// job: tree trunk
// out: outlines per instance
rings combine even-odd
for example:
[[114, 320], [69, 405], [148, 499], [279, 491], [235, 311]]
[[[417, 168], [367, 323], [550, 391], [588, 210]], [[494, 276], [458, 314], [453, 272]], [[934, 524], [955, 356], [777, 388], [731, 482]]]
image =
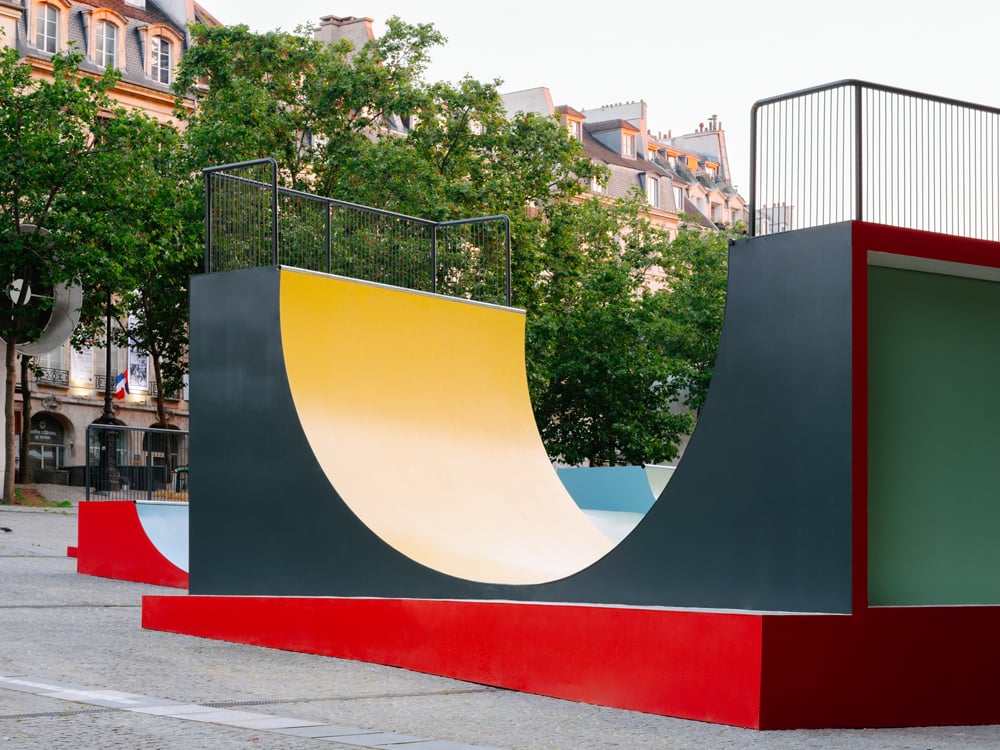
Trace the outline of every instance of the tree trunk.
[[30, 381], [29, 377], [31, 356], [22, 353], [20, 364], [20, 376], [22, 399], [22, 425], [19, 454], [20, 460], [20, 468], [17, 481], [23, 484], [31, 483], [33, 478], [30, 461], [31, 421], [32, 413], [31, 402]]
[[[157, 386], [155, 400], [156, 404], [157, 422], [165, 430], [168, 426], [165, 404], [164, 386], [161, 377], [160, 356], [155, 353], [149, 353], [152, 361], [155, 381]], [[173, 471], [172, 450], [174, 438], [167, 435], [161, 435], [164, 455], [165, 473], [168, 483], [168, 488], [172, 489], [169, 483]]]
[[15, 462], [14, 439], [15, 434], [14, 423], [14, 400], [16, 377], [15, 359], [16, 355], [16, 337], [10, 336], [6, 343], [5, 360], [5, 387], [4, 418], [5, 442], [4, 461], [3, 502], [7, 504], [14, 504], [14, 484]]

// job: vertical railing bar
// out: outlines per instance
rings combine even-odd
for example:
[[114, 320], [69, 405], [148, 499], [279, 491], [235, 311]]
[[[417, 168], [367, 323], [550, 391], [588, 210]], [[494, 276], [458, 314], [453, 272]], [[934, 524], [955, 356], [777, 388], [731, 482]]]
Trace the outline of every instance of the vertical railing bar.
[[325, 235], [325, 254], [326, 272], [331, 273], [332, 264], [331, 253], [331, 219], [332, 205], [326, 204], [324, 213]]
[[[757, 120], [759, 107], [756, 103], [751, 107], [750, 124], [750, 186], [748, 220], [748, 236], [752, 237], [756, 236], [757, 174], [758, 170], [757, 163], [758, 159], [757, 140]], [[678, 205], [677, 210], [682, 211], [683, 207]]]
[[854, 220], [864, 220], [863, 205], [863, 163], [862, 156], [863, 150], [862, 119], [863, 101], [862, 88], [860, 84], [855, 84], [855, 141], [854, 145], [855, 151], [855, 193]]
[[212, 234], [211, 222], [213, 201], [212, 186], [212, 174], [204, 172], [205, 210], [205, 273], [212, 273], [211, 262]]
[[271, 207], [272, 219], [271, 232], [272, 254], [272, 265], [279, 265], [278, 233], [278, 193], [277, 170], [277, 162], [271, 159]]

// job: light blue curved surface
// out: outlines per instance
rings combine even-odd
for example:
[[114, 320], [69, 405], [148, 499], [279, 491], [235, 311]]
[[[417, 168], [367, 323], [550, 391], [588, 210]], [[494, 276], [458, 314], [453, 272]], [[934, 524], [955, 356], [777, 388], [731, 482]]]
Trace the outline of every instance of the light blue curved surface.
[[185, 572], [189, 572], [189, 505], [184, 502], [156, 502], [136, 501], [137, 513], [141, 524], [147, 536], [159, 552], [171, 563]]
[[636, 512], [583, 509], [583, 513], [597, 528], [616, 544], [622, 541], [636, 526], [646, 514]]
[[650, 480], [643, 466], [611, 466], [609, 467], [581, 467], [561, 468], [557, 470], [558, 476], [569, 493], [580, 508], [586, 510], [602, 510], [646, 514], [656, 499], [653, 493]]

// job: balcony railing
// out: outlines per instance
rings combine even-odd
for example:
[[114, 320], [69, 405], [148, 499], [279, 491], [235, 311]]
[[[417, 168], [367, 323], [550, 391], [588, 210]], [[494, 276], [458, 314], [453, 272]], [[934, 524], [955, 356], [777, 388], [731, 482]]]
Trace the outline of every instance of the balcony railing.
[[[69, 370], [56, 368], [36, 368], [34, 378], [37, 384], [67, 388], [71, 387]], [[105, 393], [107, 377], [103, 374], [95, 374], [93, 389], [99, 396]], [[133, 393], [147, 394], [154, 399], [158, 393], [158, 383], [154, 380], [150, 380], [147, 388], [140, 391], [134, 389]], [[165, 399], [175, 401], [184, 400], [182, 391], [174, 390], [164, 394]]]
[[206, 214], [206, 273], [273, 265], [286, 265], [453, 296], [507, 305], [511, 302], [510, 222], [507, 216], [489, 216], [441, 223], [296, 191], [278, 186], [278, 166], [272, 158], [205, 168]]
[[858, 220], [995, 241], [1000, 240], [1000, 109], [856, 80], [845, 80], [758, 101], [751, 110], [751, 176], [749, 234], [758, 235], [852, 220]]
[[63, 369], [42, 367], [44, 368], [35, 368], [35, 381], [41, 384], [68, 387], [69, 383], [69, 371]]

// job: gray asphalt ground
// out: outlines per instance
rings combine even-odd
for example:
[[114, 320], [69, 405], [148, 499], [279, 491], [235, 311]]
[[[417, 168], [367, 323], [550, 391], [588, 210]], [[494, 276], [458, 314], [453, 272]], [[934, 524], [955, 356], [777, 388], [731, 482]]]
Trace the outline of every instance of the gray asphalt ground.
[[[0, 546], [0, 749], [136, 749], [175, 750], [237, 748], [305, 750], [311, 748], [393, 748], [415, 750], [569, 750], [615, 748], [663, 748], [672, 750], [747, 749], [943, 750], [1000, 748], [1000, 726], [761, 732], [554, 700], [381, 666], [233, 644], [145, 630], [140, 628], [141, 595], [178, 590], [79, 575], [65, 548], [76, 543], [76, 508], [42, 510], [0, 506]], [[49, 498], [79, 500], [78, 488], [40, 487]]]

